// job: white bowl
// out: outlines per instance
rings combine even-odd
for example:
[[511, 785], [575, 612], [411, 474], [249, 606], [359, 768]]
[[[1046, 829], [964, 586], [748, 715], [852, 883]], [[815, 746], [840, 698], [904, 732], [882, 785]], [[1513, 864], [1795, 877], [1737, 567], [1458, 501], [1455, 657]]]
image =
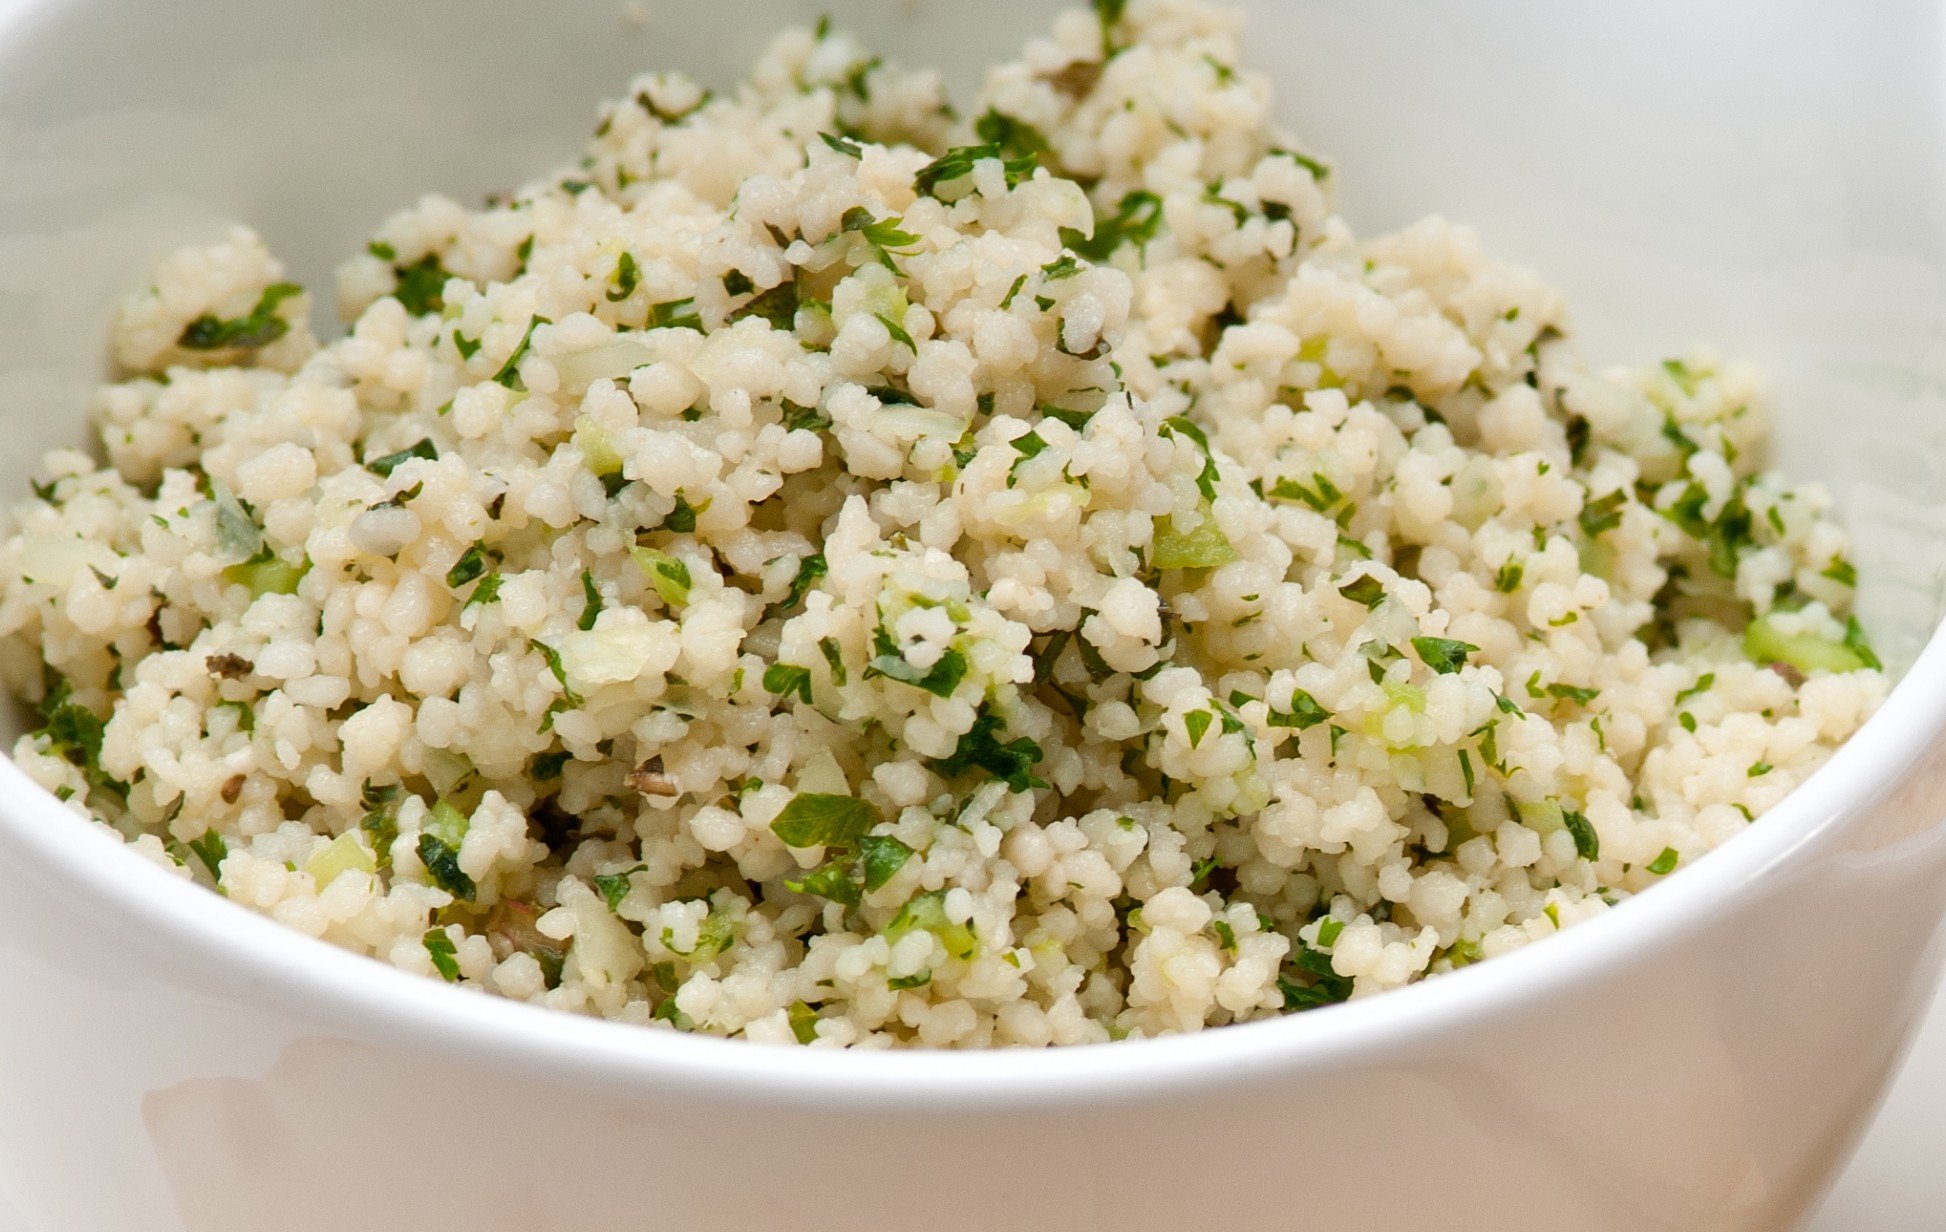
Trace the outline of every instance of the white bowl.
[[[1651, 357], [1704, 337], [1770, 364], [1783, 391], [1782, 464], [1830, 483], [1859, 539], [1867, 624], [1906, 679], [1867, 728], [1782, 806], [1693, 868], [1560, 939], [1385, 997], [1196, 1036], [1045, 1053], [843, 1054], [767, 1048], [584, 1020], [454, 991], [308, 940], [146, 865], [0, 762], [0, 1175], [37, 1229], [334, 1232], [347, 1229], [822, 1228], [991, 1232], [1370, 1226], [1446, 1232], [1789, 1228], [1814, 1201], [1874, 1107], [1934, 978], [1946, 885], [1946, 639], [1926, 644], [1941, 611], [1941, 256], [1941, 79], [1933, 5], [1711, 0], [1564, 7], [1553, 0], [1363, 0], [1357, 5], [1260, 0], [1249, 46], [1307, 141], [1339, 159], [1353, 223], [1372, 230], [1432, 209], [1478, 223], [1492, 249], [1540, 267], [1565, 286], [1597, 355]], [[245, 0], [0, 0], [0, 414], [14, 442], [0, 461], [0, 489], [20, 492], [41, 448], [77, 442], [109, 306], [165, 247], [248, 220], [315, 286], [386, 211], [431, 188], [471, 197], [566, 160], [599, 98], [648, 65], [731, 79], [778, 19], [814, 17], [811, 4], [657, 0], [643, 29], [612, 0], [332, 0], [272, 7]], [[832, 4], [901, 58], [953, 66], [961, 83], [1048, 17], [1034, 0]]]

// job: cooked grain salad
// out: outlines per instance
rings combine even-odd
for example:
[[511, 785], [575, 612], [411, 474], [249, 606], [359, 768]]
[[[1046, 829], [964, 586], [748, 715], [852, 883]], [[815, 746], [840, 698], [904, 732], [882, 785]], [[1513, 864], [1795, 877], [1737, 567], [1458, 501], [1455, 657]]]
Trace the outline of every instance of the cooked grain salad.
[[1331, 207], [1337, 170], [1271, 124], [1269, 85], [1240, 64], [1233, 15], [1191, 0], [1132, 0], [1064, 14], [959, 112], [932, 73], [897, 69], [830, 28], [784, 32], [732, 94], [665, 72], [635, 79], [572, 169], [474, 209], [434, 196], [386, 221], [337, 275], [345, 337], [321, 344], [307, 325], [313, 303], [248, 230], [171, 257], [120, 313], [113, 354], [125, 377], [98, 396], [99, 453], [55, 451], [0, 553], [5, 670], [45, 719], [14, 751], [33, 778], [164, 866], [305, 932], [423, 975], [559, 1009], [687, 1031], [826, 1046], [1069, 1044], [1188, 1031], [1366, 996], [1510, 951], [1645, 890], [1749, 825], [1812, 772], [1879, 702], [1886, 682], [1850, 611], [1855, 577], [1825, 495], [1762, 470], [1767, 404], [1756, 373], [1705, 352], [1603, 373], [1577, 362], [1559, 295], [1440, 218], [1361, 242]]

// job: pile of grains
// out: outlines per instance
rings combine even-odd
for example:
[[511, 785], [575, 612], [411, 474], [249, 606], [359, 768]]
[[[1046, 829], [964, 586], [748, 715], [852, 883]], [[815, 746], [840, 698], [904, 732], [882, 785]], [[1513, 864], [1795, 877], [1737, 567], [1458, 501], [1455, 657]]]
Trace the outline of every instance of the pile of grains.
[[4, 669], [46, 722], [14, 750], [28, 774], [165, 866], [302, 931], [417, 973], [559, 1009], [694, 1032], [830, 1046], [1070, 1044], [1199, 1029], [1372, 994], [1503, 953], [1607, 909], [1738, 833], [1813, 771], [1880, 701], [1885, 679], [1849, 611], [1855, 578], [1825, 496], [1760, 470], [1766, 414], [1757, 376], [1705, 353], [1603, 374], [1577, 364], [1558, 295], [1438, 218], [1361, 242], [1331, 208], [1336, 173], [1271, 126], [1268, 84], [1239, 65], [1234, 17], [1191, 0], [1133, 0], [1065, 14], [956, 113], [933, 73], [901, 71], [830, 29], [784, 32], [733, 95], [655, 73], [607, 108], [579, 165], [473, 211], [435, 196], [390, 219], [338, 275], [346, 337], [320, 345], [306, 324], [312, 302], [247, 230], [171, 258], [120, 315], [113, 352], [126, 377], [99, 395], [100, 456], [56, 451], [0, 553]]

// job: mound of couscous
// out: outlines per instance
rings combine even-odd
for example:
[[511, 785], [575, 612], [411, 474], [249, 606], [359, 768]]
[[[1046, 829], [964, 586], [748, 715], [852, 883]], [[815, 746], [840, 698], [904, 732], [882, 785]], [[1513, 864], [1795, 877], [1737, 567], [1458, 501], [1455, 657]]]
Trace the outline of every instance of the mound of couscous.
[[1269, 85], [1240, 64], [1233, 16], [1191, 0], [1104, 1], [1062, 17], [957, 113], [933, 73], [900, 70], [834, 30], [785, 32], [731, 95], [669, 73], [634, 80], [572, 169], [474, 209], [434, 196], [387, 221], [338, 274], [345, 337], [321, 345], [307, 323], [313, 302], [247, 230], [170, 258], [121, 314], [97, 415], [101, 453], [55, 452], [0, 551], [0, 624], [7, 677], [45, 716], [14, 752], [32, 777], [166, 866], [297, 929], [424, 975], [560, 1009], [691, 1031], [821, 1045], [1048, 1045], [1188, 1031], [1377, 993], [1547, 937], [1676, 871], [1748, 825], [1813, 771], [1880, 701], [1885, 679], [1849, 611], [1856, 579], [1823, 495], [1762, 470], [1766, 399], [1756, 373], [1701, 351], [1633, 370], [1590, 372], [1576, 360], [1559, 296], [1439, 218], [1361, 242], [1331, 206], [1337, 171], [1271, 124]]

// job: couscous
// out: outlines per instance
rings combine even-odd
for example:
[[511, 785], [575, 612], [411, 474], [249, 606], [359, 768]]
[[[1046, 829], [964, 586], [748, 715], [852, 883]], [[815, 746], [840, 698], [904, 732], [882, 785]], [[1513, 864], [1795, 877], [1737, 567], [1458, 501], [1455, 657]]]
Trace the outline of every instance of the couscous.
[[1362, 241], [1332, 209], [1338, 171], [1271, 123], [1269, 85], [1239, 62], [1236, 19], [1194, 0], [1107, 1], [1063, 15], [956, 112], [934, 73], [896, 68], [830, 28], [784, 32], [733, 94], [658, 72], [606, 108], [580, 162], [475, 210], [434, 196], [386, 221], [337, 277], [344, 337], [321, 344], [303, 291], [248, 230], [171, 257], [119, 316], [96, 453], [56, 451], [0, 550], [4, 669], [45, 718], [14, 750], [32, 777], [166, 867], [302, 931], [417, 973], [527, 1002], [666, 1028], [816, 1046], [1060, 1045], [1193, 1030], [1379, 993], [1544, 938], [1665, 878], [1762, 816], [1862, 723], [1886, 685], [1850, 609], [1856, 579], [1823, 494], [1764, 471], [1765, 393], [1755, 372], [1702, 351], [1620, 372], [1580, 364], [1558, 294], [1440, 218]]

